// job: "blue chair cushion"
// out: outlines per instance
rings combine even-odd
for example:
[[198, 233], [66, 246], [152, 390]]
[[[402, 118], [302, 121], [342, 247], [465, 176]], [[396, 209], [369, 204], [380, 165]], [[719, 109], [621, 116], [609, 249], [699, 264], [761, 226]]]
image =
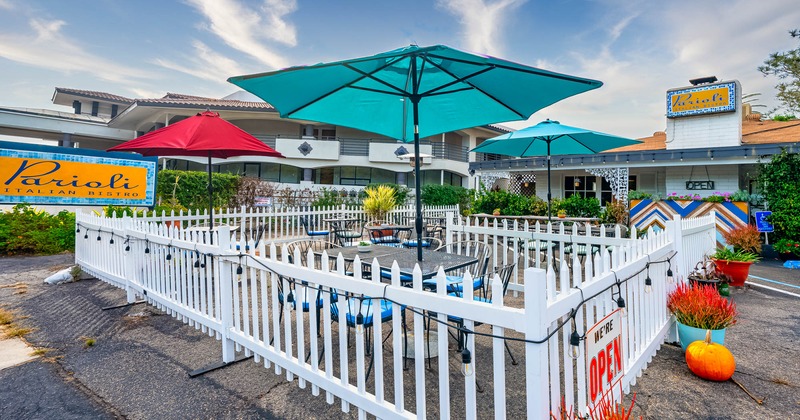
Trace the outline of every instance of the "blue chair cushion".
[[[400, 278], [401, 282], [409, 282], [413, 281], [413, 277], [410, 275], [400, 273]], [[387, 270], [381, 270], [381, 278], [390, 279], [391, 279], [391, 271]]]
[[[403, 242], [403, 245], [407, 247], [417, 247], [417, 240], [407, 240]], [[431, 246], [431, 245], [430, 241], [425, 241], [424, 239], [421, 243], [421, 246], [426, 248]]]
[[365, 326], [371, 326], [373, 323], [373, 310], [375, 302], [380, 302], [380, 321], [383, 322], [388, 321], [392, 319], [392, 303], [382, 299], [366, 299], [362, 301], [356, 298], [352, 298], [346, 303], [347, 307], [346, 319], [348, 324], [355, 324], [359, 310], [363, 316], [363, 321]]
[[[463, 290], [462, 284], [463, 278], [462, 276], [446, 276], [447, 288], [447, 293], [454, 292], [462, 292]], [[431, 278], [423, 281], [423, 287], [429, 289], [436, 290], [437, 282], [435, 278]], [[473, 279], [473, 289], [480, 287], [482, 284], [482, 277], [477, 277]]]
[[320, 236], [329, 235], [330, 232], [328, 231], [308, 231], [308, 235], [311, 236]]

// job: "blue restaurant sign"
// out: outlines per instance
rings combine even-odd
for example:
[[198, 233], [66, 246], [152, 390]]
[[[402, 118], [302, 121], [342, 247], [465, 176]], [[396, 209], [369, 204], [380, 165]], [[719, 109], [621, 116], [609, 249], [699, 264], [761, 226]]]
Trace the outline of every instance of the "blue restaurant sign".
[[157, 170], [157, 157], [143, 157], [132, 154], [26, 144], [0, 141], [0, 204], [23, 203], [63, 205], [102, 205], [153, 206], [155, 199], [155, 186]]

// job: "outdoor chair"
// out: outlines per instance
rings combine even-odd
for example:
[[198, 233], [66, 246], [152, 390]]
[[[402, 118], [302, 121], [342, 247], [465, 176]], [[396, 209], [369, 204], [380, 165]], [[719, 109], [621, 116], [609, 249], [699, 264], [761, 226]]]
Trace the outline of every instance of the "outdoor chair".
[[343, 221], [331, 223], [336, 243], [342, 246], [352, 246], [358, 243], [363, 236], [364, 225], [367, 223], [362, 220], [355, 220], [357, 221], [341, 222]]
[[[439, 249], [441, 246], [441, 242], [438, 238], [426, 237], [422, 237], [422, 247], [432, 251]], [[400, 281], [405, 285], [409, 285], [413, 280], [413, 276], [406, 274], [400, 274]], [[408, 239], [401, 244], [405, 248], [416, 248], [417, 243], [416, 239]], [[381, 279], [391, 279], [391, 270], [381, 269]]]
[[[507, 291], [509, 282], [517, 266], [517, 262], [515, 262], [502, 266], [497, 269], [488, 277], [490, 282], [494, 275], [498, 275], [502, 283], [502, 294], [504, 297]], [[490, 287], [489, 290], [488, 295], [485, 297], [474, 296], [472, 300], [491, 304], [493, 296], [497, 291]], [[448, 315], [448, 321], [457, 324], [458, 327], [463, 327], [463, 318]], [[458, 343], [458, 349], [461, 350], [465, 345], [465, 335], [459, 330], [457, 339]], [[513, 366], [518, 364], [506, 340], [504, 340], [505, 347], [512, 360]], [[449, 293], [453, 296], [461, 296], [461, 293]], [[480, 323], [476, 322], [475, 327], [481, 325]]]
[[327, 238], [330, 234], [330, 230], [324, 230], [318, 229], [313, 219], [308, 216], [300, 216], [300, 222], [304, 229], [306, 233], [311, 239], [318, 238], [323, 236]]
[[[447, 274], [447, 293], [461, 293], [463, 290], [462, 282], [464, 273], [468, 271], [472, 274], [473, 284], [473, 290], [480, 290], [483, 296], [486, 297], [485, 284], [485, 277], [491, 255], [491, 250], [489, 246], [482, 242], [471, 240], [467, 240], [444, 245], [435, 250], [441, 252], [448, 252], [461, 255], [472, 256], [478, 260], [476, 264], [467, 267]], [[437, 286], [435, 278], [423, 280], [423, 288], [429, 290], [436, 291]]]

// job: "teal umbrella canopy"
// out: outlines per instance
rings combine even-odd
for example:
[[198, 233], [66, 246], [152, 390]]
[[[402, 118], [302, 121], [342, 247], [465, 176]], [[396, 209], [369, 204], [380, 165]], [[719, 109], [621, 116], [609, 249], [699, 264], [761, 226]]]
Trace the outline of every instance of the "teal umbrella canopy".
[[498, 154], [521, 157], [580, 154], [592, 154], [620, 147], [641, 143], [637, 140], [617, 136], [561, 124], [557, 121], [546, 120], [533, 126], [486, 140], [470, 151], [474, 152]]
[[586, 154], [592, 154], [620, 147], [641, 143], [640, 141], [560, 124], [558, 121], [552, 121], [548, 119], [533, 126], [486, 140], [470, 151], [474, 152], [506, 155], [520, 157], [547, 156], [548, 217], [551, 217], [551, 209], [550, 156], [555, 155]]
[[232, 77], [228, 81], [262, 98], [276, 108], [282, 117], [315, 121], [355, 128], [407, 142], [414, 141], [413, 102], [418, 103], [419, 137], [426, 137], [451, 131], [499, 122], [526, 119], [536, 111], [568, 97], [600, 87], [599, 81], [551, 72], [491, 57], [471, 54], [440, 45], [425, 47], [411, 46], [367, 57], [327, 63], [294, 67], [272, 72]]
[[[467, 53], [441, 45], [427, 47], [411, 46], [367, 57], [296, 67], [265, 73], [231, 77], [228, 81], [260, 97], [277, 109], [284, 118], [315, 121], [353, 128], [382, 135], [405, 142], [415, 142], [415, 162], [419, 162], [419, 139], [447, 132], [499, 122], [526, 119], [536, 111], [568, 97], [600, 87], [602, 82], [543, 70], [495, 58]], [[419, 165], [415, 166], [417, 257], [422, 260], [422, 226]]]

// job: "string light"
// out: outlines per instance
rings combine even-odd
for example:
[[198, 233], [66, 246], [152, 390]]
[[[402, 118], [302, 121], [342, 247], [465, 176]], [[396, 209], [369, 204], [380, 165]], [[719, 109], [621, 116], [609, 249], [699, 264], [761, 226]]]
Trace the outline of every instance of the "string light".
[[645, 280], [645, 287], [644, 289], [645, 293], [651, 293], [652, 291], [652, 280], [649, 275], [649, 269], [648, 272], [647, 276]]
[[102, 239], [100, 234], [98, 232], [97, 241], [101, 241]]
[[580, 356], [580, 345], [581, 337], [577, 331], [576, 325], [574, 317], [576, 311], [573, 310], [571, 321], [572, 325], [572, 332], [570, 336], [569, 342], [571, 346], [570, 352], [570, 356], [574, 359], [578, 359]]
[[671, 263], [670, 261], [670, 265], [666, 273], [666, 279], [670, 284], [674, 283], [674, 277], [673, 273], [671, 269]]
[[115, 242], [113, 236], [114, 235], [112, 235], [109, 241], [109, 244], [113, 245]]
[[620, 311], [620, 315], [624, 318], [628, 317], [627, 316], [626, 302], [622, 296], [621, 286], [618, 282], [617, 286], [618, 288], [618, 297], [616, 301], [618, 307]]
[[[461, 372], [465, 377], [471, 377], [474, 373], [474, 368], [472, 364], [472, 359], [470, 350], [465, 346], [462, 351], [461, 354], [462, 361]], [[465, 337], [465, 343], [466, 341], [466, 335]]]
[[356, 334], [360, 336], [364, 334], [364, 317], [362, 313], [361, 314], [361, 310], [359, 307], [359, 312], [356, 317]]

